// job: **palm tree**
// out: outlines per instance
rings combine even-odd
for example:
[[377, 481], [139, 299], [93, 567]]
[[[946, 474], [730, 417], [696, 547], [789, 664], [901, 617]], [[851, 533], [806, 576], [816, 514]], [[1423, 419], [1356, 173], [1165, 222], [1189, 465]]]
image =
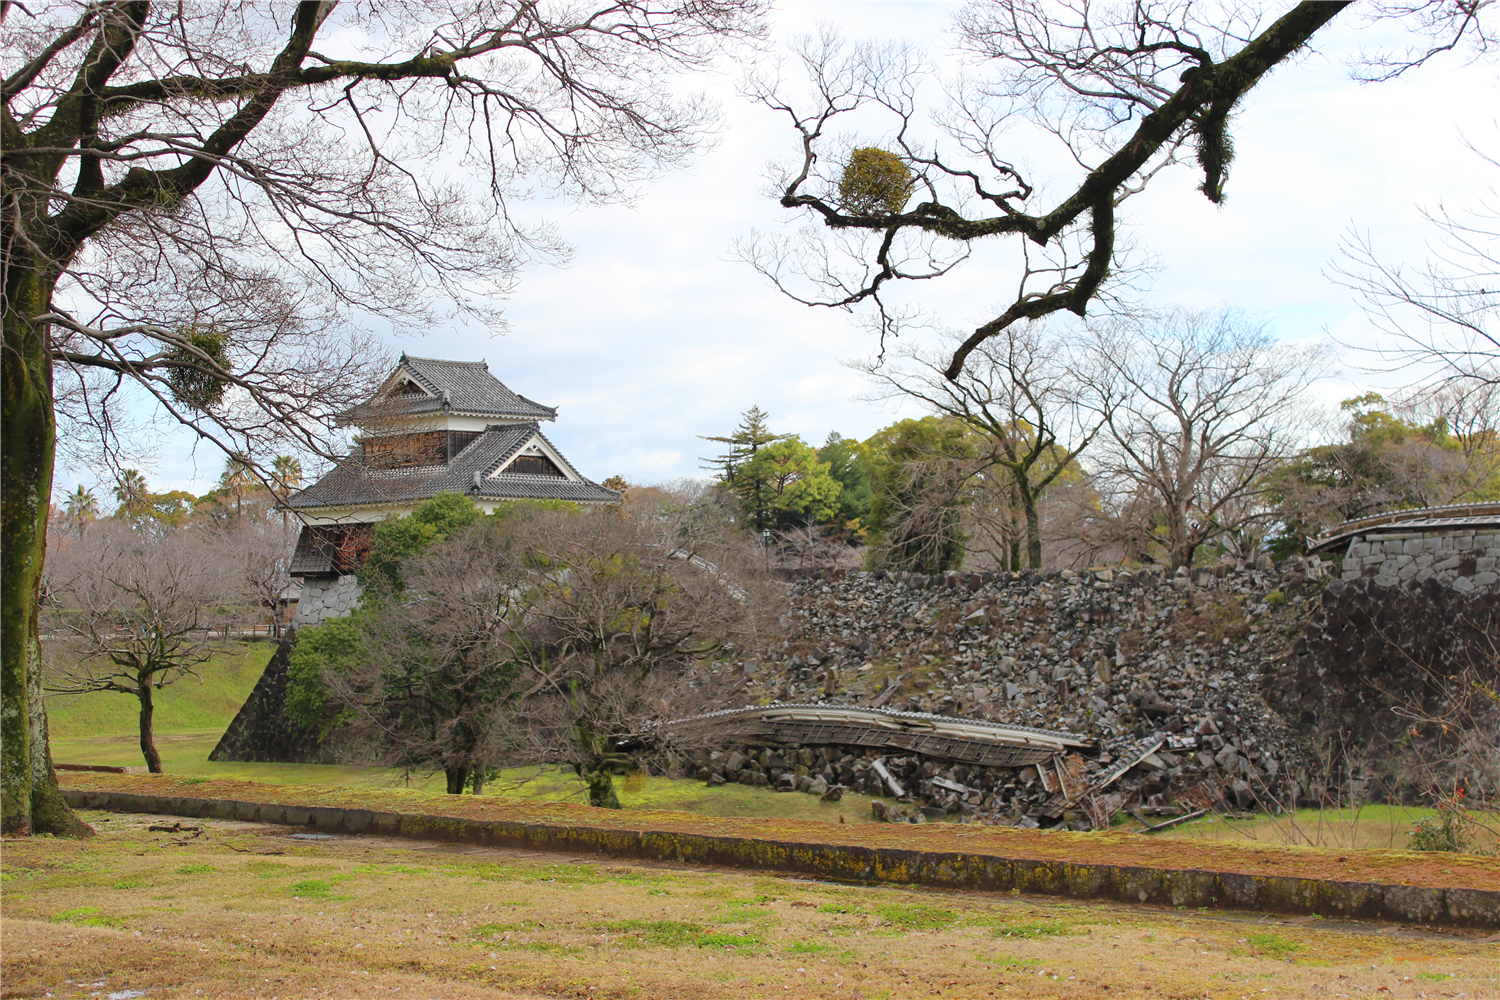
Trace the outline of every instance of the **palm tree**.
[[242, 515], [242, 505], [246, 490], [254, 481], [253, 464], [248, 454], [243, 452], [232, 452], [226, 459], [224, 470], [219, 481], [219, 490], [234, 496], [236, 504], [236, 516], [238, 520]]
[[[291, 491], [299, 487], [303, 477], [303, 471], [300, 459], [290, 455], [279, 455], [274, 458], [272, 464], [272, 490], [278, 499], [284, 501]], [[284, 529], [288, 523], [288, 515], [284, 506], [282, 512]]]
[[76, 526], [81, 537], [88, 522], [97, 518], [99, 511], [99, 500], [92, 490], [80, 485], [66, 497], [66, 511], [68, 519]]
[[114, 516], [133, 521], [137, 521], [148, 513], [150, 493], [145, 478], [139, 470], [127, 469], [122, 471], [117, 479], [114, 494], [118, 506]]
[[278, 497], [283, 499], [293, 490], [300, 486], [303, 476], [301, 460], [291, 455], [281, 455], [274, 458], [272, 464], [272, 489]]

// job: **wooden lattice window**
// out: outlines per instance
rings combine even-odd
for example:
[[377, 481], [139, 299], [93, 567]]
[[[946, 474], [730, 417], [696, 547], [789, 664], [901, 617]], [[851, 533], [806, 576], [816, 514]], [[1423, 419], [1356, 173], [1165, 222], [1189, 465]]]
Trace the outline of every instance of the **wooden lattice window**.
[[516, 473], [564, 478], [564, 474], [550, 459], [544, 456], [520, 456], [515, 459], [506, 471]]

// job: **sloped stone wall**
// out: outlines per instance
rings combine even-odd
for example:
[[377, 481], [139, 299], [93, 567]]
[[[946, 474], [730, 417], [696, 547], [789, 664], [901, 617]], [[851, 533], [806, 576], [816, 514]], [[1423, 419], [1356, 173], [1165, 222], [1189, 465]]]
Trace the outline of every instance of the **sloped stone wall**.
[[1410, 713], [1437, 715], [1455, 694], [1452, 681], [1467, 669], [1500, 684], [1500, 578], [1495, 569], [1500, 552], [1500, 534], [1459, 532], [1443, 535], [1387, 535], [1353, 541], [1340, 580], [1330, 582], [1290, 656], [1266, 671], [1265, 698], [1296, 730], [1310, 750], [1396, 788], [1410, 786], [1417, 776], [1403, 772]]
[[317, 734], [292, 722], [283, 711], [288, 679], [289, 657], [295, 639], [296, 623], [288, 630], [251, 693], [209, 757], [210, 761], [297, 763], [329, 762], [331, 758], [320, 749]]
[[335, 579], [319, 578], [303, 578], [294, 624], [303, 627], [312, 627], [331, 619], [346, 616], [357, 607], [362, 593], [355, 575], [342, 575]]
[[289, 658], [297, 628], [309, 628], [348, 614], [358, 606], [362, 591], [354, 574], [335, 578], [303, 578], [296, 614], [284, 640], [268, 663], [259, 681], [209, 757], [211, 761], [298, 763], [330, 762], [332, 757], [320, 744], [317, 734], [291, 722], [283, 711], [288, 680]]

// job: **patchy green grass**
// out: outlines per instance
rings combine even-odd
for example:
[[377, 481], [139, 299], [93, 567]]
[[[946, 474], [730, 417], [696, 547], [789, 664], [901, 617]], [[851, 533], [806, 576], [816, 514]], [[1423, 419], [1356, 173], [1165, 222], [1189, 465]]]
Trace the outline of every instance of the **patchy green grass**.
[[1288, 957], [1294, 955], [1303, 950], [1302, 945], [1278, 933], [1272, 932], [1265, 932], [1248, 935], [1248, 943], [1262, 954], [1274, 957]]
[[3, 857], [3, 975], [7, 996], [82, 997], [132, 991], [160, 1000], [200, 997], [440, 996], [463, 1000], [514, 1000], [547, 996], [704, 1000], [785, 997], [849, 1000], [985, 996], [1098, 1000], [1121, 997], [1295, 998], [1343, 994], [1417, 999], [1441, 980], [1451, 995], [1500, 995], [1494, 946], [1458, 935], [1406, 937], [1278, 922], [1270, 917], [1183, 912], [886, 887], [831, 885], [738, 871], [711, 871], [500, 850], [454, 855], [445, 845], [355, 837], [306, 843], [272, 827], [207, 820], [203, 837], [179, 844], [146, 830], [153, 817], [89, 813], [100, 834], [94, 841], [7, 840]]
[[[1151, 836], [1169, 838], [1259, 842], [1279, 846], [1310, 846], [1339, 849], [1407, 850], [1409, 836], [1418, 821], [1438, 815], [1434, 809], [1382, 804], [1370, 804], [1355, 808], [1327, 809], [1299, 809], [1278, 815], [1265, 813], [1243, 820], [1212, 814]], [[1472, 828], [1478, 849], [1492, 851], [1500, 846], [1500, 814], [1474, 812]]]
[[874, 911], [885, 924], [905, 930], [918, 931], [947, 927], [959, 921], [961, 915], [953, 909], [936, 907], [928, 905], [905, 903], [892, 903], [875, 906]]
[[99, 907], [93, 906], [80, 906], [57, 913], [50, 919], [55, 923], [66, 923], [89, 927], [107, 927], [116, 928], [126, 926], [122, 919], [101, 914]]

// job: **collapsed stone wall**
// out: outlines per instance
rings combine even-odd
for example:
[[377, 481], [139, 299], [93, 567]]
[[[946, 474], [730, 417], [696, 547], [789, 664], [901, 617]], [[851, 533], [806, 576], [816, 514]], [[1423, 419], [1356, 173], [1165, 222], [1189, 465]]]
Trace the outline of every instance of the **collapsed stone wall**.
[[[799, 583], [791, 589], [786, 639], [767, 656], [741, 661], [737, 679], [722, 675], [709, 679], [731, 703], [823, 701], [936, 713], [1083, 733], [1101, 740], [1100, 757], [1068, 761], [1077, 779], [1096, 780], [1153, 733], [1172, 738], [1106, 790], [1149, 811], [1173, 815], [1229, 798], [1242, 807], [1280, 798], [1298, 781], [1306, 784], [1308, 762], [1292, 730], [1262, 697], [1263, 667], [1287, 655], [1328, 574], [1327, 563], [1297, 559], [1271, 569], [1220, 569], [1168, 576], [1154, 570], [924, 576], [853, 573]], [[697, 762], [700, 778], [797, 788], [822, 795], [836, 786], [889, 795], [890, 786], [873, 767], [878, 758], [903, 789], [926, 800], [926, 808], [993, 822], [1090, 825], [1052, 786], [1044, 769], [973, 768], [914, 755], [882, 759], [856, 747], [830, 748], [747, 746]]]

